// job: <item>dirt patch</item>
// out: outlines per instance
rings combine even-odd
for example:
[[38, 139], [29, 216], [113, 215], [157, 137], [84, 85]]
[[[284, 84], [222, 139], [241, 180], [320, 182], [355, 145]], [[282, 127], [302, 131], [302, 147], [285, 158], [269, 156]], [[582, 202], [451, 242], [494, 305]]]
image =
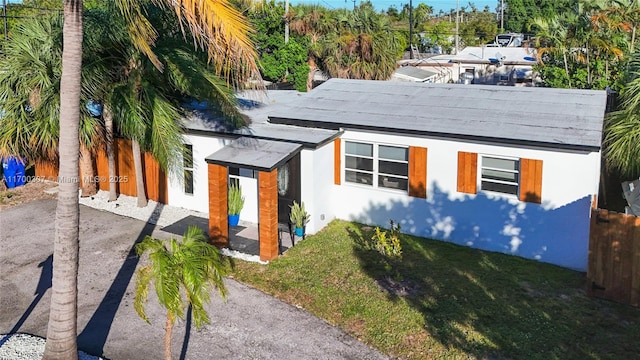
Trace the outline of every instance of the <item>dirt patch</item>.
[[2, 181], [0, 181], [0, 207], [0, 211], [17, 205], [35, 200], [44, 199], [54, 199], [58, 196], [56, 192], [51, 194], [44, 191], [46, 190], [50, 190], [58, 186], [57, 182], [47, 181], [36, 181], [30, 182], [23, 186], [7, 189]]

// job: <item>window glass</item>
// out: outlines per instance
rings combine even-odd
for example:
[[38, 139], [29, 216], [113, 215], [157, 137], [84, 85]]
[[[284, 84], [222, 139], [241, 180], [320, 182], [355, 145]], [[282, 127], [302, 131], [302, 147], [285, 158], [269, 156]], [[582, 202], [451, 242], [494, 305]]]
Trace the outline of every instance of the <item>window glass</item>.
[[405, 162], [392, 162], [381, 160], [379, 162], [379, 172], [385, 174], [405, 176], [408, 176], [408, 164]]
[[184, 192], [187, 194], [193, 194], [193, 184], [194, 186], [193, 179], [193, 171], [191, 170], [184, 170]]
[[384, 159], [403, 161], [408, 161], [408, 148], [394, 147], [390, 146], [380, 145], [378, 149], [378, 154], [379, 158]]
[[183, 154], [183, 162], [184, 168], [193, 168], [193, 146], [186, 143], [185, 148]]
[[346, 142], [346, 146], [345, 151], [346, 154], [373, 157], [373, 144], [360, 143], [352, 142]]
[[345, 160], [345, 165], [347, 169], [353, 169], [367, 171], [373, 171], [373, 159], [362, 158], [350, 156], [347, 156]]
[[490, 180], [497, 180], [513, 182], [518, 182], [518, 175], [517, 173], [501, 171], [486, 169], [482, 169], [482, 178]]
[[518, 167], [518, 161], [511, 159], [504, 159], [489, 157], [482, 157], [482, 164], [483, 168], [490, 168], [517, 171]]
[[506, 184], [490, 182], [482, 181], [482, 190], [489, 191], [504, 193], [508, 194], [517, 195], [518, 193], [518, 184]]
[[401, 178], [381, 175], [379, 176], [378, 185], [380, 187], [393, 189], [404, 190], [408, 189], [408, 178]]
[[365, 173], [354, 171], [347, 170], [346, 172], [345, 170], [345, 180], [348, 182], [356, 183], [366, 185], [373, 185], [373, 174]]

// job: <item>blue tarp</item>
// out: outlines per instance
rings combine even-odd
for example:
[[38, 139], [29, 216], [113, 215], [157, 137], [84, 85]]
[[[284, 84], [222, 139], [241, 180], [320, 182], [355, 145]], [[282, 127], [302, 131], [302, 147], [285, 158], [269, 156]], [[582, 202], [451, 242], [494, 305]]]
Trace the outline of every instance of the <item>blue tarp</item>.
[[25, 171], [25, 167], [24, 162], [19, 158], [14, 156], [10, 156], [2, 159], [2, 167], [3, 171], [4, 179], [8, 188], [12, 188], [24, 185], [26, 180]]

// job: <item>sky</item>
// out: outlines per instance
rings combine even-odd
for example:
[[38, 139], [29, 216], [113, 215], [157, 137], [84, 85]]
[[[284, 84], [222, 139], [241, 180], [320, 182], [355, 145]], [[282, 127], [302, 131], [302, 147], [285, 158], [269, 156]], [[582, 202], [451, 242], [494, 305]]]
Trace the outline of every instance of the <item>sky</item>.
[[[301, 3], [308, 4], [317, 4], [329, 8], [353, 8], [354, 0], [290, 0], [292, 5]], [[441, 10], [447, 12], [452, 9], [456, 9], [456, 0], [412, 0], [414, 8], [419, 3], [423, 2], [433, 7], [436, 14]], [[394, 5], [398, 10], [402, 10], [403, 4], [408, 4], [410, 0], [371, 0], [372, 3], [377, 10], [385, 10]], [[489, 6], [490, 11], [495, 11], [499, 4], [500, 0], [479, 0], [473, 1], [463, 0], [459, 0], [459, 6], [461, 7], [465, 6], [469, 9], [468, 5], [471, 1], [479, 10], [483, 10], [485, 6]], [[360, 0], [356, 0], [356, 5], [360, 3]]]

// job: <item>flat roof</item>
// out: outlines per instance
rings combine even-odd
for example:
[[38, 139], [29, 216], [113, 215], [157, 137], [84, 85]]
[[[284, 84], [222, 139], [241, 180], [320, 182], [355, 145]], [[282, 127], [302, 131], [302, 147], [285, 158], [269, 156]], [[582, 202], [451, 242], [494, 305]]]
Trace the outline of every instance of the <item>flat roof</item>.
[[279, 109], [270, 113], [269, 118], [272, 123], [331, 129], [356, 129], [443, 138], [457, 138], [470, 140], [582, 150], [599, 150], [601, 146], [602, 131], [607, 97], [606, 91], [524, 87], [513, 87], [482, 85], [438, 84], [361, 80], [331, 79], [313, 90], [308, 95], [293, 102], [285, 109]]
[[205, 158], [206, 163], [216, 164], [231, 167], [237, 167], [269, 172], [283, 164], [298, 153], [303, 145], [292, 143], [267, 140], [248, 137], [241, 137], [234, 140], [229, 144]]
[[413, 66], [401, 66], [393, 73], [403, 75], [421, 80], [425, 80], [432, 76], [437, 75], [437, 73], [429, 71]]
[[208, 105], [204, 103], [195, 103], [184, 106], [190, 110], [190, 115], [183, 119], [183, 126], [190, 132], [209, 134], [213, 135], [220, 134], [235, 136], [246, 136], [270, 140], [298, 143], [310, 148], [318, 147], [332, 140], [339, 135], [340, 131], [323, 129], [311, 129], [302, 127], [278, 125], [268, 123], [268, 113], [276, 109], [285, 109], [292, 102], [303, 97], [308, 93], [287, 90], [269, 90], [265, 92], [253, 91], [246, 91], [238, 94], [240, 112], [249, 118], [252, 123], [239, 129], [228, 128], [224, 123], [221, 116], [215, 112], [208, 109]]

